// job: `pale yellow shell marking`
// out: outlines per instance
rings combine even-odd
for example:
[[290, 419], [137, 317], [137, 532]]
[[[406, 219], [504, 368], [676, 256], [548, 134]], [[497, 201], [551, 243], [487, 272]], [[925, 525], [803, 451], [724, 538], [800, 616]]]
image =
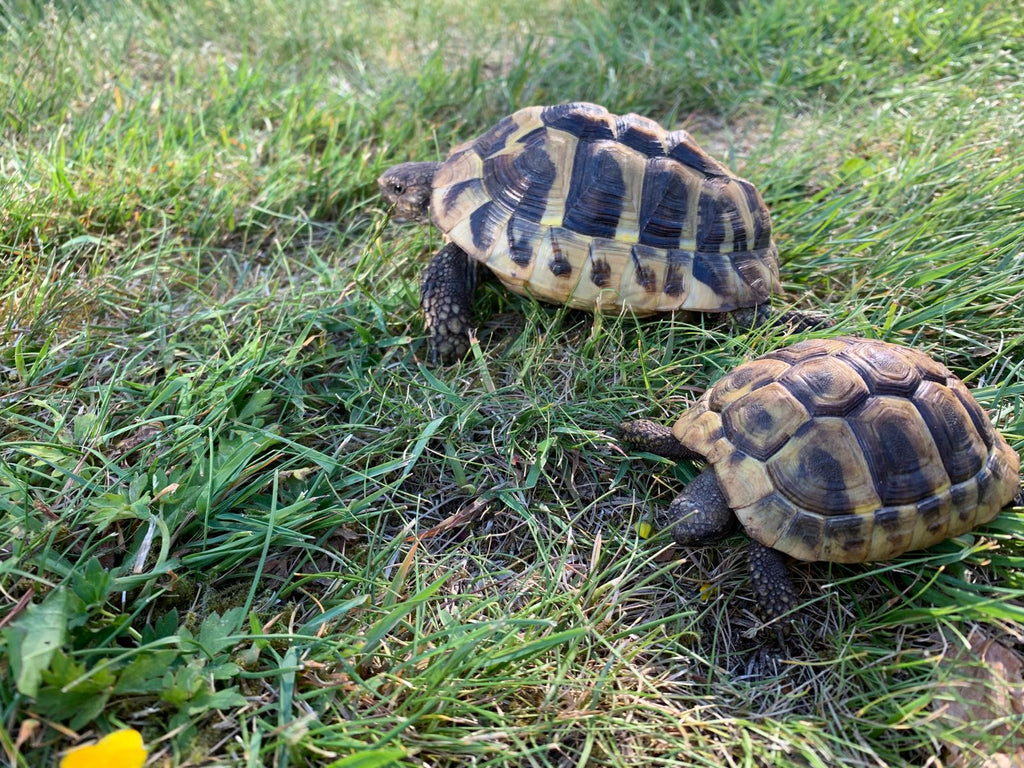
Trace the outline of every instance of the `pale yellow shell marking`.
[[496, 231], [496, 236], [485, 261], [488, 266], [501, 267], [493, 269], [503, 284], [515, 293], [523, 294], [525, 285], [531, 280], [535, 268], [538, 263], [536, 258], [524, 265], [519, 265], [511, 259], [507, 231], [508, 221], [511, 217], [511, 212], [505, 211], [507, 218], [504, 226]]
[[[700, 194], [690, 194], [687, 201], [687, 213], [683, 233], [678, 246], [681, 251], [695, 252], [697, 248], [696, 234], [698, 229]], [[704, 179], [698, 172], [678, 165], [673, 171], [681, 176], [688, 187], [693, 190], [698, 190], [702, 188]], [[691, 233], [692, 237], [685, 237], [686, 233]]]
[[[606, 150], [619, 166], [626, 189], [623, 198], [623, 204], [616, 232], [616, 241], [627, 243], [638, 243], [640, 234], [640, 226], [639, 219], [641, 207], [643, 182], [646, 172], [647, 158], [637, 152], [631, 151], [621, 145], [611, 141], [604, 141], [595, 143]], [[630, 303], [627, 299], [623, 303]]]
[[796, 431], [811, 418], [804, 406], [780, 383], [772, 382], [740, 400], [729, 404], [722, 412], [723, 425], [727, 436], [740, 450], [764, 461], [793, 436]]
[[[720, 412], [729, 404], [743, 397], [750, 392], [780, 378], [791, 368], [790, 364], [781, 360], [763, 358], [763, 359], [742, 364], [717, 382], [705, 395], [711, 408]], [[695, 446], [691, 446], [693, 450], [701, 450]]]
[[775, 486], [763, 462], [748, 456], [740, 451], [731, 450], [713, 466], [720, 486], [731, 508], [736, 509], [749, 508], [773, 492]]
[[[565, 201], [569, 193], [572, 178], [571, 169], [572, 162], [566, 162], [567, 168], [558, 169], [540, 223], [552, 227], [562, 227], [565, 211]], [[575, 136], [561, 131], [549, 130], [546, 137], [547, 148], [550, 156], [571, 158], [575, 156], [578, 144], [578, 140]]]
[[[441, 165], [434, 176], [433, 185], [432, 201], [436, 201], [452, 185], [467, 179], [482, 177], [483, 167], [483, 161], [471, 146], [463, 145], [451, 153], [445, 163]], [[440, 212], [435, 210], [435, 217], [439, 216]]]

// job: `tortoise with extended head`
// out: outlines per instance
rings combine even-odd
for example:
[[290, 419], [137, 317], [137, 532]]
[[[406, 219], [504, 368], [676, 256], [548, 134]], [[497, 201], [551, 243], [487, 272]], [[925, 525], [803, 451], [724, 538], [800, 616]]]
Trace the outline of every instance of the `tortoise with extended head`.
[[[377, 182], [399, 219], [432, 219], [448, 241], [424, 270], [421, 298], [434, 355], [449, 361], [467, 352], [476, 261], [488, 266], [510, 290], [550, 302], [613, 313], [627, 307], [638, 316], [684, 309], [711, 313], [745, 309], [740, 323], [764, 322], [771, 293], [779, 291], [779, 266], [768, 211], [757, 189], [705, 153], [685, 130], [668, 132], [652, 120], [633, 114], [617, 116], [592, 103], [528, 107], [506, 117], [481, 136], [452, 150], [445, 162], [411, 162], [389, 168]], [[825, 322], [808, 314], [787, 313], [787, 318], [809, 326]]]
[[682, 545], [705, 544], [725, 537], [739, 524], [753, 540], [748, 562], [759, 607], [767, 619], [777, 618], [796, 606], [796, 593], [785, 567], [783, 553], [804, 561], [859, 562], [892, 558], [908, 550], [925, 548], [993, 519], [1019, 489], [1019, 457], [996, 430], [961, 380], [922, 352], [885, 342], [845, 337], [801, 342], [740, 365], [716, 383], [669, 428], [644, 420], [622, 424], [623, 437], [634, 447], [669, 458], [706, 460], [707, 466], [656, 520]]

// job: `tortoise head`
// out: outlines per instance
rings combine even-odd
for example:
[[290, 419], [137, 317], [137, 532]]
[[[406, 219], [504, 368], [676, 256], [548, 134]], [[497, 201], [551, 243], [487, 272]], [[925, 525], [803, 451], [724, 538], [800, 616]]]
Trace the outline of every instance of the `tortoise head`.
[[408, 162], [393, 166], [384, 172], [378, 179], [378, 184], [381, 194], [389, 203], [394, 205], [394, 218], [399, 221], [410, 220], [420, 221], [428, 218], [432, 179], [441, 163], [434, 162]]

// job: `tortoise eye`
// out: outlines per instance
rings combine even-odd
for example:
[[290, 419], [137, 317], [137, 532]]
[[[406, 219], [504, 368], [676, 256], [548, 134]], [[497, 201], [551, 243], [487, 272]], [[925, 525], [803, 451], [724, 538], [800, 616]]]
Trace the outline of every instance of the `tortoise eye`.
[[405, 190], [404, 184], [397, 183], [393, 183], [392, 186], [393, 192], [398, 195], [404, 194]]

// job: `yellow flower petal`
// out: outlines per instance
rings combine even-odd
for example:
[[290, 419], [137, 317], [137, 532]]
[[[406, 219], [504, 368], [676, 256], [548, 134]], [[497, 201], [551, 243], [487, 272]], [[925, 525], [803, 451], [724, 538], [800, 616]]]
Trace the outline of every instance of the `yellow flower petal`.
[[148, 756], [140, 733], [133, 729], [124, 729], [106, 735], [96, 743], [75, 748], [68, 752], [60, 761], [60, 768], [141, 768]]
[[643, 539], [649, 539], [653, 533], [653, 527], [651, 523], [646, 521], [638, 523], [636, 527], [639, 537]]

